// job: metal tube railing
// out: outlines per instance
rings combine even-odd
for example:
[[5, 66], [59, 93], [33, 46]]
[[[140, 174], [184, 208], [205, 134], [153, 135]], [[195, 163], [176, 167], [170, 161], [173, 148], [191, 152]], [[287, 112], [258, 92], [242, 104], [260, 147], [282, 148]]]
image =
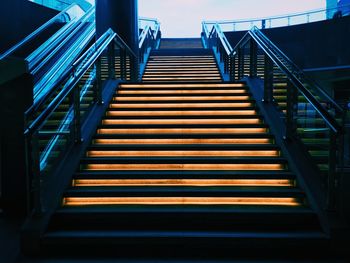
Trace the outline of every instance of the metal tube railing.
[[[300, 141], [307, 148], [306, 144], [310, 138], [313, 140], [321, 140], [326, 146], [315, 145], [329, 162], [325, 163], [319, 163], [319, 156], [312, 151], [307, 152], [322, 172], [326, 168], [327, 176], [326, 188], [327, 205], [328, 209], [336, 209], [336, 201], [338, 178], [337, 173], [341, 169], [343, 149], [344, 145], [342, 143], [344, 135], [345, 117], [346, 113], [322, 88], [309, 78], [274, 44], [256, 27], [247, 32], [234, 48], [228, 47], [228, 42], [217, 23], [212, 28], [211, 32], [203, 27], [207, 46], [213, 49], [219, 64], [224, 64], [221, 68], [224, 74], [228, 75], [230, 81], [240, 80], [246, 75], [253, 77], [257, 76], [257, 65], [258, 53], [264, 61], [264, 81], [263, 100], [267, 103], [271, 103], [278, 109], [285, 120], [285, 134], [280, 135], [285, 138], [294, 138]], [[284, 98], [275, 94], [275, 71], [277, 70], [285, 77], [286, 89], [285, 101], [279, 101]], [[249, 67], [245, 66], [248, 60], [249, 60]]]
[[[67, 77], [63, 78], [61, 82], [56, 84], [64, 87], [52, 98], [47, 98], [45, 102], [41, 101], [39, 106], [35, 105], [27, 111], [26, 116], [28, 123], [24, 131], [26, 143], [26, 156], [28, 167], [28, 179], [32, 184], [32, 196], [29, 200], [33, 200], [33, 209], [36, 215], [41, 215], [45, 209], [45, 206], [42, 199], [43, 185], [43, 175], [50, 157], [49, 151], [54, 150], [54, 143], [59, 142], [60, 135], [65, 137], [68, 141], [66, 146], [81, 142], [81, 129], [82, 123], [81, 114], [83, 101], [81, 97], [85, 95], [86, 91], [82, 91], [80, 83], [89, 70], [96, 70], [96, 79], [93, 85], [93, 103], [102, 103], [102, 90], [104, 86], [102, 82], [101, 65], [101, 60], [106, 56], [113, 56], [108, 59], [108, 74], [107, 79], [113, 79], [115, 54], [114, 49], [123, 50], [123, 53], [132, 58], [135, 55], [119, 36], [110, 29], [102, 36], [85, 52], [71, 65], [69, 73]], [[69, 100], [69, 108], [58, 129], [46, 131], [43, 129], [57, 109]], [[49, 136], [53, 138], [46, 148], [45, 152], [41, 152], [39, 141], [42, 136]], [[126, 65], [126, 55], [121, 59], [120, 63]], [[126, 68], [123, 74], [126, 80]], [[63, 128], [68, 126], [68, 131]], [[87, 87], [92, 86], [88, 82]]]
[[[305, 12], [296, 13], [274, 16], [258, 18], [246, 19], [233, 20], [211, 21], [204, 21], [203, 24], [207, 27], [212, 27], [217, 24], [221, 26], [224, 31], [247, 31], [254, 26], [258, 27], [259, 29], [272, 28], [277, 27], [294, 25], [326, 20], [333, 17], [329, 15], [342, 10], [350, 10], [350, 5], [344, 5], [339, 7], [333, 8], [325, 8], [313, 10]], [[313, 20], [309, 19], [314, 16]], [[348, 13], [344, 15], [349, 15]], [[294, 21], [294, 23], [291, 22]], [[276, 26], [273, 25], [276, 24]]]

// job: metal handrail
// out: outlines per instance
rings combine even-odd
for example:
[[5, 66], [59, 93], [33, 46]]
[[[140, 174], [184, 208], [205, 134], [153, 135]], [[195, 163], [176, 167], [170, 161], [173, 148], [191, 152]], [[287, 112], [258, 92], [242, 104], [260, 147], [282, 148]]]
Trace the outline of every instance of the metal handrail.
[[216, 25], [214, 27], [217, 34], [225, 50], [228, 55], [232, 54], [233, 50], [229, 42], [218, 24], [214, 24]]
[[[297, 74], [303, 74], [301, 70], [281, 51], [264, 35], [262, 38], [263, 33], [259, 29], [255, 27], [251, 30], [249, 30], [233, 49], [229, 43], [224, 35], [225, 34], [220, 35], [220, 26], [217, 24], [215, 24], [210, 35], [211, 36], [216, 32], [220, 40], [220, 42], [223, 46], [227, 56], [235, 56], [238, 52], [239, 48], [244, 45], [245, 45], [252, 37], [255, 41], [272, 60], [288, 77], [292, 81], [295, 86], [304, 96], [321, 116], [327, 124], [332, 131], [337, 134], [341, 133], [342, 127], [338, 123], [328, 112], [317, 99], [305, 86], [301, 81]], [[343, 113], [343, 109], [319, 87], [317, 87], [317, 91], [318, 91], [341, 113]], [[290, 66], [294, 69], [293, 71], [287, 66], [285, 62], [291, 62]], [[273, 45], [273, 49], [270, 48], [266, 42]], [[229, 49], [225, 48], [225, 45], [229, 45], [231, 47]], [[283, 63], [281, 56], [286, 60]], [[309, 80], [306, 76], [304, 80]], [[275, 54], [278, 52], [280, 54]]]
[[139, 36], [139, 47], [140, 49], [143, 45], [146, 39], [149, 34], [153, 37], [153, 35], [151, 31], [151, 27], [148, 25], [147, 25], [144, 30], [143, 30]]
[[86, 54], [94, 50], [93, 55], [85, 62], [83, 66], [79, 66], [82, 64], [75, 64], [72, 71], [72, 76], [71, 78], [60, 92], [41, 113], [25, 128], [24, 135], [28, 136], [32, 135], [34, 131], [38, 130], [44, 122], [51, 114], [62, 102], [70, 93], [78, 83], [83, 76], [91, 66], [92, 66], [107, 47], [115, 38], [116, 34], [110, 28], [96, 43], [96, 45], [93, 45], [82, 57]]
[[74, 49], [69, 49], [50, 70], [44, 77], [40, 79], [40, 81], [35, 84], [34, 89], [34, 101], [39, 100], [38, 95], [39, 97], [43, 96], [42, 90], [49, 90], [47, 86], [54, 86], [53, 82], [58, 82], [63, 77], [60, 75], [64, 75], [67, 70], [67, 66], [69, 69], [69, 64], [72, 59], [72, 55], [78, 56], [83, 50], [86, 46], [91, 40], [95, 34], [95, 27], [92, 23], [83, 35], [79, 36], [79, 40], [74, 43]]
[[135, 54], [135, 53], [125, 42], [117, 33], [114, 39], [115, 43], [117, 44], [124, 49], [127, 50], [129, 54], [133, 56], [135, 58], [139, 57]]
[[[288, 14], [273, 16], [258, 18], [247, 19], [227, 20], [223, 20], [219, 21], [215, 20], [209, 21], [203, 21], [204, 26], [205, 25], [213, 25], [217, 24], [222, 25], [233, 24], [233, 25], [241, 23], [249, 23], [253, 25], [255, 22], [264, 21], [270, 21], [284, 19], [289, 19], [295, 17], [305, 16], [307, 17], [313, 14], [315, 14], [325, 12], [329, 12], [338, 11], [339, 7], [334, 7], [336, 8], [324, 8], [312, 10], [305, 12], [300, 12], [296, 13]], [[350, 5], [344, 5], [340, 8], [350, 8]]]
[[42, 32], [51, 25], [57, 22], [66, 22], [65, 19], [66, 18], [65, 14], [72, 8], [79, 5], [73, 4], [72, 4], [47, 22], [41, 26], [32, 33], [26, 37], [21, 41], [8, 50], [4, 53], [0, 55], [0, 60], [2, 60], [8, 57], [12, 54], [17, 50], [30, 41], [40, 34]]
[[[65, 43], [67, 43], [71, 36], [76, 34], [75, 33], [79, 31], [84, 25], [87, 22], [93, 17], [94, 13], [94, 9], [92, 7], [86, 14], [79, 19], [68, 24], [64, 30], [58, 32], [44, 44], [27, 57], [26, 61], [27, 60], [31, 68], [37, 65], [42, 60], [41, 67], [47, 61], [55, 54], [56, 54]], [[40, 65], [34, 70], [38, 72]]]
[[312, 94], [299, 79], [296, 75], [295, 72], [291, 72], [290, 70], [272, 50], [259, 37], [253, 30], [248, 32], [251, 37], [256, 41], [260, 47], [270, 58], [281, 70], [301, 93], [302, 93], [307, 100], [312, 106], [320, 115], [332, 131], [336, 134], [341, 134], [342, 127], [338, 123]]
[[288, 62], [294, 73], [297, 73], [299, 79], [303, 77], [303, 82], [308, 82], [306, 83], [312, 84], [313, 87], [317, 89], [318, 95], [322, 96], [336, 108], [338, 112], [342, 113], [344, 112], [343, 108], [338, 105], [329, 94], [322, 89], [314, 80], [306, 76], [302, 70], [287, 56], [286, 57], [285, 53], [280, 50], [272, 41], [267, 38], [268, 37], [256, 27], [253, 27], [252, 31], [260, 36], [265, 41], [271, 46], [272, 46], [274, 50], [278, 52], [278, 55]]

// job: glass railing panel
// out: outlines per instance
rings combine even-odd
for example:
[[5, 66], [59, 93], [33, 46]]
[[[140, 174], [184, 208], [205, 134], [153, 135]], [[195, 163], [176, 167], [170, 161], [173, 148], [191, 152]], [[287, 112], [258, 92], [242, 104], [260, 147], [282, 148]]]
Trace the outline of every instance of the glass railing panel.
[[289, 26], [308, 23], [322, 21], [329, 19], [331, 19], [336, 16], [340, 17], [350, 15], [350, 5], [345, 5], [334, 8], [313, 10], [307, 12], [294, 14], [290, 14], [278, 16], [274, 16], [262, 18], [244, 19], [240, 20], [224, 21], [207, 21], [203, 23], [210, 29], [214, 23], [218, 23], [224, 32], [237, 31], [248, 31], [254, 26], [260, 29], [280, 27]]
[[321, 116], [315, 109], [305, 98], [301, 93], [297, 93], [297, 106], [294, 112], [295, 116], [296, 132], [297, 137], [301, 140], [312, 158], [314, 162], [320, 170], [323, 176], [325, 176], [329, 170], [330, 157], [329, 155], [331, 147], [331, 131], [324, 120]]
[[80, 92], [80, 115], [81, 121], [84, 121], [86, 117], [89, 114], [87, 114], [93, 105], [95, 104], [97, 95], [97, 91], [96, 84], [97, 86], [96, 77], [96, 65], [92, 65], [88, 70], [81, 79], [78, 84]]

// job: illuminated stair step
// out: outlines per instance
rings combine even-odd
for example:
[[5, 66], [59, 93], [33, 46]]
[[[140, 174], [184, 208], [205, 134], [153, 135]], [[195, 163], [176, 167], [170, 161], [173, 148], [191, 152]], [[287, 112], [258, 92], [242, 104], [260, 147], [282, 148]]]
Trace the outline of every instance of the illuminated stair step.
[[181, 124], [185, 125], [187, 124], [191, 125], [208, 124], [258, 124], [262, 123], [261, 119], [255, 119], [251, 118], [253, 119], [106, 119], [102, 120], [102, 125], [120, 125], [124, 124], [126, 125], [133, 124], [137, 125], [150, 124], [165, 125], [172, 124]]
[[176, 134], [174, 133], [181, 134], [211, 134], [216, 133], [221, 134], [219, 133], [232, 134], [245, 134], [266, 133], [268, 128], [128, 128], [130, 129], [124, 128], [115, 129], [113, 128], [100, 128], [97, 130], [97, 134]]
[[166, 88], [241, 88], [246, 86], [247, 85], [241, 83], [233, 84], [224, 84], [220, 83], [216, 84], [208, 84], [202, 83], [204, 84], [122, 84], [119, 86], [121, 89], [136, 88], [157, 88], [161, 89]]
[[189, 78], [183, 77], [164, 77], [160, 78], [150, 77], [143, 77], [142, 81], [190, 81], [188, 80], [197, 81], [215, 81], [219, 81], [222, 79], [218, 77], [187, 77]]
[[181, 72], [185, 73], [189, 72], [194, 73], [214, 73], [212, 72], [218, 73], [219, 71], [218, 69], [214, 68], [210, 69], [204, 68], [180, 68], [175, 70], [172, 68], [167, 68], [153, 69], [147, 68], [144, 74], [151, 73], [161, 73], [176, 74], [177, 72]]
[[113, 103], [109, 105], [110, 109], [118, 109], [149, 108], [153, 108], [157, 109], [162, 108], [162, 109], [167, 108], [171, 108], [175, 109], [182, 108], [220, 108], [250, 108], [254, 106], [254, 103], [250, 102], [244, 102], [222, 103], [184, 103], [178, 102], [180, 103], [162, 103], [156, 104], [158, 103], [137, 104], [129, 103], [125, 104], [117, 103]]
[[96, 139], [92, 142], [95, 144], [107, 144], [111, 145], [116, 144], [152, 144], [150, 145], [157, 144], [269, 144], [272, 140], [268, 138], [248, 138], [226, 139], [222, 138], [208, 139], [200, 138], [202, 139], [164, 139], [158, 138], [156, 139]]
[[241, 94], [245, 95], [247, 94], [247, 90], [243, 89], [225, 90], [216, 90], [212, 89], [198, 90], [162, 90], [158, 89], [150, 90], [132, 90], [128, 89], [124, 90], [118, 89], [117, 94], [125, 95], [132, 94], [138, 94], [142, 95], [153, 94], [200, 94]]
[[158, 97], [152, 96], [143, 96], [133, 97], [121, 96], [117, 96], [113, 98], [113, 101], [172, 101], [176, 100], [181, 101], [199, 101], [203, 100], [210, 101], [210, 100], [214, 101], [241, 100], [249, 100], [251, 96], [234, 96], [230, 95], [232, 96], [162, 96]]
[[72, 206], [95, 205], [260, 205], [283, 206], [301, 206], [300, 201], [296, 198], [288, 198], [254, 197], [66, 197], [63, 201], [64, 206]]
[[184, 73], [180, 72], [175, 72], [177, 73], [169, 74], [162, 74], [150, 73], [146, 73], [143, 75], [143, 79], [151, 78], [155, 78], [157, 77], [161, 78], [176, 77], [192, 77], [192, 78], [196, 77], [200, 78], [201, 77], [219, 77], [221, 76], [219, 72], [207, 73], [198, 73], [188, 72]]
[[222, 186], [244, 186], [257, 187], [261, 186], [280, 187], [290, 187], [294, 186], [294, 180], [282, 179], [74, 179], [73, 182], [73, 186], [80, 187], [90, 187], [97, 186], [95, 187], [108, 186], [166, 186]]
[[173, 69], [196, 69], [203, 68], [207, 70], [209, 69], [213, 69], [217, 70], [217, 66], [215, 65], [193, 65], [187, 64], [189, 65], [148, 65], [146, 68], [146, 70], [151, 69], [169, 69], [170, 67]]
[[163, 111], [164, 110], [147, 111], [143, 110], [143, 111], [138, 110], [136, 111], [123, 111], [113, 110], [108, 112], [107, 111], [106, 116], [116, 117], [121, 116], [180, 116], [218, 116], [216, 115], [223, 116], [227, 116], [225, 115], [232, 116], [241, 116], [245, 115], [252, 116], [250, 115], [255, 115], [258, 113], [254, 110], [214, 110], [210, 111], [206, 110], [193, 111], [195, 110], [190, 111], [186, 110], [175, 110], [169, 111], [171, 110]]
[[177, 171], [186, 170], [213, 170], [217, 171], [224, 170], [235, 170], [240, 171], [249, 170], [253, 171], [284, 170], [284, 164], [266, 164], [262, 163], [254, 164], [245, 164], [247, 163], [239, 164], [184, 164], [171, 164], [173, 163], [165, 164], [142, 164], [136, 163], [138, 164], [87, 164], [83, 170], [163, 170], [167, 171], [172, 170], [179, 170]]
[[223, 156], [240, 157], [247, 156], [245, 157], [262, 156], [279, 156], [279, 151], [273, 151], [265, 150], [261, 151], [257, 150], [251, 150], [221, 151], [222, 150], [216, 151], [215, 150], [209, 151], [202, 150], [200, 151], [189, 151], [191, 150], [183, 151], [165, 151], [167, 150], [159, 151], [154, 150], [148, 151], [115, 151], [111, 150], [107, 151], [99, 150], [93, 151], [87, 151], [87, 157], [106, 157], [129, 156]]
[[178, 64], [186, 63], [201, 64], [205, 63], [212, 64], [216, 64], [216, 61], [213, 59], [191, 59], [188, 58], [184, 59], [170, 59], [154, 60], [150, 60], [148, 61], [148, 65], [166, 64], [175, 64], [180, 63]]

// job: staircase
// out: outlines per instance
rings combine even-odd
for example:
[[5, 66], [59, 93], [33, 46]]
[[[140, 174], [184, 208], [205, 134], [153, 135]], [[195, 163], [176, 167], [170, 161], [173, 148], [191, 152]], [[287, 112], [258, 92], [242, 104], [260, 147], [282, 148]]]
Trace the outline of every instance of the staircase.
[[206, 255], [218, 253], [233, 256], [241, 253], [266, 252], [277, 254], [325, 247], [327, 243], [317, 216], [287, 161], [255, 104], [245, 82], [229, 83], [222, 82], [212, 55], [206, 51], [198, 49], [178, 49], [153, 52], [151, 56], [141, 83], [120, 84], [90, 146], [83, 157], [69, 187], [63, 197], [62, 204], [52, 217], [42, 242], [43, 248], [54, 253], [71, 250], [75, 253], [107, 253], [132, 257], [147, 255]]

